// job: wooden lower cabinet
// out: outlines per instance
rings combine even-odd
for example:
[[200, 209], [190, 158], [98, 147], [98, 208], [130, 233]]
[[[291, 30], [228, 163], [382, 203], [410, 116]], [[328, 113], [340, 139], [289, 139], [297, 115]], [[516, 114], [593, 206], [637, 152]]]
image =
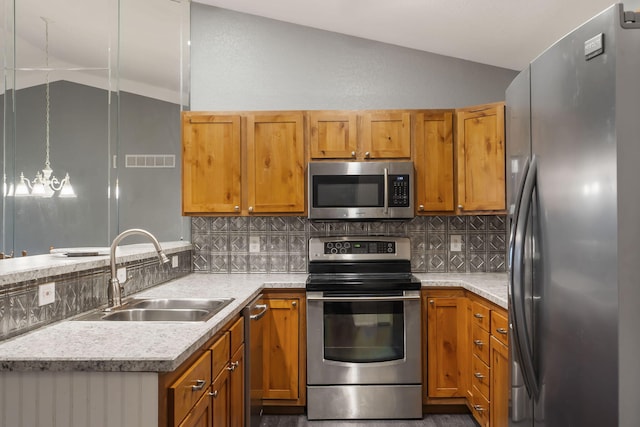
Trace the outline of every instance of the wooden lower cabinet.
[[219, 427], [244, 427], [244, 319], [239, 317], [223, 328], [221, 333], [211, 340], [184, 363], [182, 367], [173, 372], [161, 375], [159, 383], [159, 426], [176, 427], [210, 426]]
[[306, 402], [306, 330], [305, 326], [306, 310], [305, 292], [283, 292], [271, 291], [264, 294], [264, 300], [269, 308], [265, 317], [263, 337], [264, 341], [263, 380], [263, 393], [265, 406], [304, 406]]
[[423, 310], [426, 321], [428, 339], [426, 345], [427, 368], [425, 381], [426, 387], [425, 403], [434, 403], [428, 399], [439, 398], [460, 398], [465, 397], [465, 390], [466, 368], [465, 357], [467, 353], [466, 314], [466, 299], [462, 290], [434, 290], [423, 292]]
[[481, 427], [508, 427], [509, 381], [508, 321], [506, 310], [466, 290], [465, 289], [423, 289], [423, 317], [426, 325], [422, 335], [426, 336], [423, 355], [425, 370], [423, 382], [425, 389], [423, 403], [427, 405], [438, 405], [465, 404]]

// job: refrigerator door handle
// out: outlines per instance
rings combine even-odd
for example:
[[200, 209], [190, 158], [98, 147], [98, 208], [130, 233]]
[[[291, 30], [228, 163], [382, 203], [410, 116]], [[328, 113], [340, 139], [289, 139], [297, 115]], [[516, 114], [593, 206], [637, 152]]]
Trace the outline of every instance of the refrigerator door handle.
[[533, 362], [533, 353], [530, 343], [524, 306], [524, 294], [523, 290], [525, 269], [524, 270], [525, 236], [531, 210], [533, 195], [537, 179], [537, 159], [533, 156], [523, 182], [521, 197], [516, 212], [517, 217], [512, 230], [512, 239], [510, 247], [510, 256], [511, 260], [509, 297], [512, 309], [512, 330], [514, 337], [513, 343], [515, 352], [518, 356], [522, 369], [523, 379], [526, 387], [530, 394], [536, 398], [539, 396], [539, 387]]

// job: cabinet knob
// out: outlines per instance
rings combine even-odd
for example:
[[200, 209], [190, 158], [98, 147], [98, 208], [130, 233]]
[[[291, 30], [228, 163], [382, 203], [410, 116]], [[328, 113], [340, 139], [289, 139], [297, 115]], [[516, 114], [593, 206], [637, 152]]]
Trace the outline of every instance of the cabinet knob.
[[484, 375], [479, 372], [475, 372], [477, 373], [474, 373], [474, 376], [479, 379], [483, 379], [484, 377]]
[[463, 210], [464, 209], [463, 205], [458, 205], [458, 209]]
[[248, 209], [248, 212], [251, 212], [249, 213], [253, 212], [254, 209], [251, 205]]
[[434, 305], [435, 301], [432, 299], [428, 302], [432, 305]]
[[218, 394], [218, 390], [216, 390], [212, 392], [207, 393], [210, 394], [208, 395], [214, 398], [217, 398]]
[[480, 347], [482, 347], [484, 344], [482, 340], [473, 340], [474, 344]]
[[366, 158], [370, 158], [370, 152], [365, 152], [365, 156]]
[[354, 151], [351, 152], [351, 157], [355, 158], [356, 156], [356, 152]]
[[237, 205], [235, 206], [234, 207], [234, 211], [238, 212], [240, 209], [241, 208]]
[[293, 307], [296, 307], [297, 305], [297, 301], [293, 301], [292, 304]]
[[422, 205], [419, 205], [418, 210], [421, 212], [425, 211], [424, 210], [424, 205], [420, 204]]
[[485, 316], [480, 313], [474, 313], [474, 317], [478, 319], [483, 319], [484, 317]]
[[484, 410], [484, 408], [480, 405], [474, 405], [473, 407], [476, 411], [481, 412], [485, 411]]

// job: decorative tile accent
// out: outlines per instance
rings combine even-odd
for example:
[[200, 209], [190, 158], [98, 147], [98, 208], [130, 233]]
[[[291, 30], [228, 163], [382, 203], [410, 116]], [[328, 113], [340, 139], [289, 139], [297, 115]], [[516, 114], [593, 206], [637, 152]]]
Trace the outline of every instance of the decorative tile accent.
[[[4, 287], [0, 293], [0, 341], [101, 306], [107, 303], [107, 286], [110, 275], [110, 267], [106, 266], [91, 270], [87, 270], [14, 283]], [[127, 279], [124, 283], [125, 296], [169, 280], [189, 274], [197, 266], [209, 272], [208, 257], [202, 254], [192, 254], [191, 250], [170, 254], [178, 257], [180, 268], [174, 269], [167, 264], [160, 265], [156, 257], [124, 263], [127, 269]], [[55, 282], [55, 297], [53, 303], [42, 306], [38, 305], [38, 288], [40, 284]], [[199, 224], [202, 230], [203, 221], [193, 221]]]
[[[412, 255], [411, 264], [414, 272], [496, 272], [505, 271], [506, 250], [506, 238], [505, 217], [498, 215], [482, 216], [421, 216], [408, 220], [386, 221], [313, 221], [303, 217], [214, 217], [192, 218], [192, 240], [195, 250], [192, 263], [193, 271], [213, 273], [258, 273], [283, 272], [302, 273], [308, 271], [307, 250], [309, 237], [352, 235], [406, 236], [411, 239]], [[449, 249], [452, 235], [461, 236], [462, 246], [460, 252], [453, 252]], [[249, 238], [258, 235], [260, 243], [260, 253], [249, 253]]]

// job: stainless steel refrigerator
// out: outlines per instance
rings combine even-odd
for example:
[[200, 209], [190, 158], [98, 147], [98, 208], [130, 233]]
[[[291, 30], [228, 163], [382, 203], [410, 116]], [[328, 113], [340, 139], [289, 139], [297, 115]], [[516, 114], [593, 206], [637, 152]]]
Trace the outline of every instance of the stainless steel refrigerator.
[[507, 134], [508, 202], [512, 224], [509, 249], [510, 275], [509, 306], [511, 337], [512, 386], [509, 426], [514, 427], [603, 427], [640, 425], [640, 13], [625, 11], [624, 4], [615, 4], [567, 35], [534, 60], [511, 84], [506, 92]]

